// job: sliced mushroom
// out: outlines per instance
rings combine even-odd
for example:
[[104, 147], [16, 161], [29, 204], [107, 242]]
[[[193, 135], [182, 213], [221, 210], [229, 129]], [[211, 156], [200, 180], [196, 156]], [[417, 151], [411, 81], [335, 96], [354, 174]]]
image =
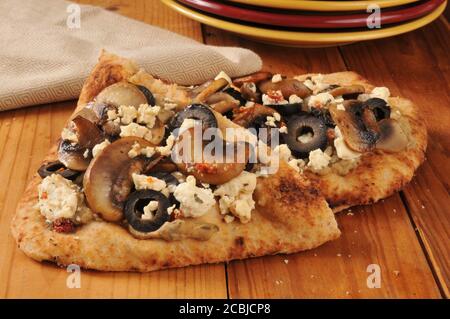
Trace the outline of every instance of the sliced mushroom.
[[134, 143], [139, 143], [141, 147], [155, 146], [144, 139], [136, 137], [124, 137], [112, 143], [103, 149], [102, 152], [93, 159], [86, 170], [83, 182], [84, 190], [89, 207], [107, 221], [118, 221], [123, 217], [122, 208], [123, 204], [114, 199], [113, 189], [117, 190], [114, 186], [115, 182], [120, 182], [117, 175], [121, 176], [120, 172], [125, 171], [128, 175], [130, 171], [129, 166], [132, 162], [128, 154]]
[[348, 86], [343, 86], [331, 87], [331, 89], [327, 91], [330, 94], [334, 97], [341, 96], [345, 97], [346, 96], [351, 96], [356, 95], [356, 96], [365, 92], [365, 90], [364, 86], [360, 85], [350, 85]]
[[366, 152], [374, 148], [376, 142], [379, 137], [374, 119], [374, 117], [369, 114], [366, 107], [359, 101], [353, 100], [344, 101], [345, 110], [338, 110], [335, 104], [329, 104], [329, 110], [333, 120], [339, 128], [347, 145], [353, 150], [359, 152]]
[[235, 99], [230, 95], [224, 92], [217, 92], [210, 96], [206, 101], [207, 104], [211, 106], [211, 108], [220, 113], [223, 114], [232, 110], [240, 105], [240, 101]]
[[100, 92], [96, 97], [95, 102], [101, 104], [108, 104], [113, 105], [116, 107], [123, 105], [139, 107], [139, 105], [148, 103], [146, 96], [137, 86], [127, 82], [118, 82], [107, 87]]
[[253, 82], [246, 82], [248, 83], [243, 83], [240, 89], [242, 97], [247, 100], [250, 101], [257, 103], [261, 103], [262, 102], [261, 97], [261, 93], [256, 86], [257, 85]]
[[242, 96], [241, 92], [231, 87], [229, 87], [222, 91], [225, 93], [229, 95], [234, 99], [238, 101], [239, 101], [239, 105], [243, 106], [246, 104], [247, 100]]
[[380, 121], [384, 119], [389, 119], [390, 117], [391, 110], [389, 106], [385, 100], [378, 98], [370, 98], [364, 102], [364, 106], [365, 105], [373, 112], [375, 117], [377, 121]]
[[287, 78], [275, 83], [270, 80], [267, 80], [259, 83], [258, 86], [259, 90], [266, 95], [270, 91], [280, 91], [285, 99], [289, 99], [290, 95], [296, 95], [301, 98], [304, 98], [312, 94], [312, 91], [305, 85], [301, 81], [291, 78]]
[[241, 108], [234, 114], [233, 122], [243, 127], [247, 128], [258, 118], [262, 116], [266, 116], [265, 117], [273, 115], [276, 111], [270, 107], [255, 103], [254, 105], [249, 107]]
[[[126, 203], [124, 210], [125, 217], [128, 223], [130, 232], [132, 235], [138, 238], [146, 238], [146, 235], [159, 229], [163, 224], [169, 220], [169, 214], [166, 212], [170, 205], [169, 199], [160, 192], [152, 190], [143, 190], [134, 192], [130, 195]], [[152, 201], [156, 201], [158, 204], [157, 209], [153, 216], [148, 217], [145, 219], [143, 218], [144, 212], [144, 207]]]
[[[240, 142], [234, 143], [227, 142], [221, 139], [212, 143], [217, 143], [218, 147], [223, 147], [222, 152], [223, 156], [221, 158], [216, 154], [207, 154], [204, 150], [204, 140], [195, 140], [196, 136], [193, 133], [193, 128], [185, 131], [180, 135], [174, 148], [177, 151], [184, 154], [177, 154], [177, 159], [175, 162], [180, 172], [186, 175], [193, 175], [199, 182], [215, 185], [220, 185], [234, 178], [244, 171], [250, 156], [250, 148], [248, 144]], [[196, 149], [200, 146], [201, 154], [196, 153]], [[188, 150], [190, 153], [183, 153]], [[184, 139], [188, 139], [187, 143]], [[189, 150], [182, 148], [190, 148]], [[244, 154], [239, 153], [244, 151]]]
[[272, 78], [272, 73], [268, 72], [266, 72], [260, 71], [262, 72], [257, 72], [243, 77], [237, 78], [232, 81], [235, 86], [240, 88], [244, 83], [249, 83], [251, 82], [256, 84], [262, 81], [267, 80]]
[[59, 161], [55, 161], [51, 162], [48, 162], [43, 164], [38, 170], [38, 173], [42, 179], [53, 174], [58, 174], [67, 179], [71, 180], [75, 180], [80, 174], [80, 172], [69, 169], [62, 163]]
[[86, 150], [91, 148], [105, 139], [101, 130], [97, 126], [97, 125], [86, 118], [79, 115], [72, 120], [67, 128], [76, 134], [78, 141], [75, 145], [69, 141], [61, 141], [58, 148], [58, 159], [69, 169], [80, 171], [84, 171], [89, 164], [91, 158], [90, 155], [86, 156], [85, 155]]
[[399, 122], [393, 119], [384, 119], [379, 122], [380, 132], [381, 135], [379, 139], [376, 144], [376, 148], [388, 152], [399, 152], [405, 149], [408, 143], [408, 137], [400, 126]]
[[223, 78], [219, 78], [219, 79], [213, 81], [202, 91], [193, 99], [194, 103], [203, 103], [213, 94], [221, 90], [230, 84], [228, 82], [227, 80]]
[[327, 127], [323, 120], [312, 115], [305, 114], [303, 115], [295, 115], [289, 119], [287, 126], [288, 132], [285, 137], [286, 143], [293, 154], [301, 158], [307, 158], [310, 152], [316, 149], [325, 149], [327, 145]]

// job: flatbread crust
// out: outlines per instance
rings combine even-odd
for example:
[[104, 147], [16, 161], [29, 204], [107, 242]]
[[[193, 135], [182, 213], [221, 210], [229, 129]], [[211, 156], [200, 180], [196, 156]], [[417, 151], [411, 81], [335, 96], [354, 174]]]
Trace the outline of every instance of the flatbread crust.
[[[408, 134], [409, 144], [405, 150], [397, 153], [388, 153], [380, 151], [370, 152], [363, 155], [359, 165], [344, 176], [338, 174], [334, 172], [322, 176], [311, 172], [306, 173], [308, 177], [316, 186], [326, 198], [335, 213], [351, 206], [374, 203], [395, 193], [411, 180], [416, 170], [424, 160], [427, 143], [427, 133], [425, 125], [419, 114], [419, 108], [407, 99], [399, 97], [392, 97], [387, 100], [392, 108], [399, 110], [408, 123], [410, 130]], [[370, 92], [375, 87], [355, 72], [339, 72], [324, 75], [323, 83], [343, 85], [361, 84], [366, 88], [366, 92]], [[305, 74], [298, 78], [303, 79], [314, 74]]]
[[[37, 187], [42, 179], [36, 174], [28, 186], [19, 204], [11, 225], [12, 233], [19, 247], [28, 256], [39, 261], [51, 261], [61, 265], [76, 264], [84, 268], [108, 271], [137, 271], [144, 272], [167, 268], [206, 263], [213, 263], [279, 253], [291, 253], [314, 248], [330, 240], [336, 239], [340, 234], [333, 213], [322, 196], [312, 187], [307, 179], [297, 174], [292, 174], [292, 169], [282, 162], [277, 174], [267, 177], [259, 177], [255, 192], [256, 208], [252, 213], [252, 220], [246, 224], [235, 222], [228, 224], [223, 222], [217, 206], [215, 214], [207, 214], [208, 221], [217, 224], [220, 229], [209, 241], [199, 241], [191, 239], [169, 242], [160, 239], [142, 240], [136, 239], [124, 228], [116, 224], [99, 221], [95, 221], [78, 228], [74, 234], [64, 234], [55, 232], [50, 229], [36, 206], [38, 199]], [[137, 67], [128, 60], [103, 52], [97, 65], [83, 87], [78, 105], [80, 109], [106, 86], [127, 78], [137, 72]], [[56, 160], [56, 145], [45, 160]]]

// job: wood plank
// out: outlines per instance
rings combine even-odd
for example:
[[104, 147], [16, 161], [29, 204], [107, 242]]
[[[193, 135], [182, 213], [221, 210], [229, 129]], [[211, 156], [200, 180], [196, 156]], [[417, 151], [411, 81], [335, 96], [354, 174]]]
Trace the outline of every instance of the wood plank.
[[[227, 266], [230, 298], [307, 298], [314, 297], [337, 298], [343, 297], [366, 298], [378, 297], [409, 298], [439, 298], [440, 294], [427, 261], [400, 197], [397, 194], [373, 206], [355, 208], [348, 216], [346, 211], [338, 215], [338, 220], [342, 233], [341, 238], [312, 251], [286, 256], [276, 256], [232, 262]], [[209, 44], [235, 45], [249, 48], [261, 55], [266, 69], [289, 75], [300, 74], [306, 72], [319, 72], [326, 73], [345, 70], [346, 68], [337, 48], [315, 49], [301, 49], [278, 47], [254, 42], [211, 27], [204, 27], [205, 41]], [[382, 284], [380, 289], [369, 289], [366, 284], [368, 274], [366, 270], [369, 264], [377, 264], [381, 267]], [[373, 73], [379, 68], [370, 63]]]
[[426, 161], [418, 171], [415, 180], [404, 189], [405, 199], [413, 221], [426, 250], [440, 284], [443, 293], [449, 298], [450, 276], [450, 247], [448, 243], [450, 230], [450, 217], [449, 213], [450, 201], [449, 191], [450, 179], [450, 167], [449, 163], [450, 145], [450, 133], [447, 126], [450, 121], [450, 72], [450, 60], [447, 55], [450, 50], [450, 40], [448, 36], [449, 26], [445, 18], [441, 18], [422, 29], [391, 39], [381, 40], [363, 44], [358, 44], [342, 48], [342, 52], [347, 65], [352, 69], [356, 70], [374, 82], [391, 88], [394, 95], [400, 95], [411, 99], [423, 110], [422, 114], [429, 133]]
[[[81, 289], [69, 289], [66, 285], [68, 274], [64, 269], [60, 269], [51, 264], [43, 264], [32, 261], [16, 248], [9, 229], [9, 224], [18, 201], [26, 185], [26, 181], [33, 175], [51, 146], [59, 138], [61, 130], [75, 106], [75, 101], [52, 104], [15, 111], [4, 112], [0, 113], [0, 175], [2, 179], [0, 186], [0, 230], [2, 235], [0, 261], [0, 297], [67, 298], [71, 297], [110, 298], [140, 297], [169, 298], [223, 298], [227, 297], [226, 278], [223, 264], [200, 266], [160, 271], [148, 274], [128, 273], [105, 273], [90, 271], [81, 271]], [[157, 1], [83, 1], [79, 3], [95, 3], [127, 16], [169, 29], [201, 41], [202, 37], [199, 24], [175, 14]]]

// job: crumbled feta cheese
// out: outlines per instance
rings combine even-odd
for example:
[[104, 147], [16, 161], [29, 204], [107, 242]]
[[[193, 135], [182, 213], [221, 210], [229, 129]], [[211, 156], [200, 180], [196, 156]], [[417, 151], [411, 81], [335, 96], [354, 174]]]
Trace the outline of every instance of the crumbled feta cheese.
[[320, 149], [317, 149], [310, 152], [309, 157], [308, 167], [310, 167], [315, 170], [320, 170], [328, 166], [328, 165], [330, 161], [331, 157], [325, 153]]
[[92, 150], [92, 156], [95, 157], [105, 148], [110, 144], [111, 144], [106, 138], [104, 141], [94, 146]]
[[334, 140], [334, 144], [336, 151], [338, 157], [345, 160], [353, 160], [359, 158], [362, 154], [358, 152], [356, 152], [349, 148], [345, 142], [342, 134], [338, 126], [336, 126], [334, 130], [335, 130], [335, 134], [336, 138]]
[[379, 98], [385, 100], [386, 102], [389, 96], [390, 98], [390, 92], [388, 88], [386, 87], [376, 87], [371, 91], [370, 96], [372, 98]]
[[131, 123], [123, 127], [122, 125], [120, 128], [121, 132], [120, 133], [120, 137], [133, 136], [144, 138], [148, 135], [149, 131], [147, 127], [140, 125], [136, 123]]
[[38, 206], [41, 213], [48, 221], [52, 222], [58, 219], [63, 218], [74, 220], [76, 222], [85, 222], [87, 214], [92, 218], [92, 213], [87, 207], [85, 203], [84, 196], [79, 187], [71, 181], [64, 178], [58, 174], [52, 174], [52, 175], [45, 177], [38, 186]]
[[245, 171], [243, 171], [240, 175], [221, 185], [214, 191], [214, 195], [220, 197], [219, 202], [219, 207], [222, 215], [226, 215], [230, 213], [239, 219], [243, 223], [249, 222], [251, 218], [251, 212], [255, 207], [255, 202], [252, 197], [256, 186], [256, 174]]
[[222, 78], [226, 80], [230, 85], [232, 82], [231, 78], [223, 71], [221, 71], [215, 78], [214, 80], [217, 80]]
[[268, 116], [267, 115], [265, 124], [272, 127], [277, 127], [276, 122], [275, 124], [276, 120], [274, 116]]
[[233, 222], [235, 220], [235, 216], [228, 214], [224, 216], [224, 220], [227, 224]]
[[137, 117], [137, 111], [135, 107], [133, 106], [127, 106], [123, 105], [119, 107], [118, 114], [120, 118], [122, 124], [128, 125], [129, 124], [134, 121]]
[[262, 96], [262, 100], [264, 105], [279, 105], [288, 104], [289, 102], [285, 100], [280, 90], [276, 90], [278, 91], [271, 92], [271, 95], [263, 94]]
[[285, 134], [289, 133], [288, 132], [287, 126], [283, 126], [279, 128], [279, 132]]
[[346, 110], [344, 104], [342, 103], [338, 103], [337, 106], [337, 110], [345, 111]]
[[83, 152], [83, 157], [86, 158], [88, 158], [89, 154], [89, 149], [86, 149], [84, 153]]
[[196, 186], [196, 180], [194, 176], [188, 176], [185, 182], [181, 183], [177, 185], [174, 194], [175, 198], [180, 202], [180, 209], [185, 217], [199, 217], [211, 211], [211, 209], [215, 206], [216, 202], [213, 194], [211, 189], [200, 188]]
[[331, 86], [328, 84], [323, 82], [323, 78], [324, 78], [322, 74], [319, 74], [311, 76], [311, 78], [304, 81], [303, 84], [308, 87], [312, 92], [313, 90], [313, 94], [317, 94], [322, 91], [327, 89]]
[[401, 117], [401, 112], [398, 110], [392, 110], [390, 116], [390, 118], [397, 120], [399, 120]]
[[167, 214], [170, 215], [173, 213], [176, 207], [175, 203], [174, 205], [171, 206], [167, 208]]
[[118, 118], [118, 114], [115, 109], [111, 109], [107, 111], [107, 119], [110, 121], [116, 120]]
[[313, 138], [313, 134], [312, 132], [308, 132], [306, 133], [301, 135], [297, 137], [297, 140], [300, 142], [305, 144], [311, 142], [311, 141]]
[[244, 107], [247, 108], [253, 107], [255, 104], [255, 102], [249, 101], [247, 101]]
[[276, 121], [280, 121], [281, 119], [281, 115], [280, 114], [275, 112], [273, 115], [273, 117], [274, 117]]
[[78, 138], [77, 134], [73, 131], [67, 128], [64, 128], [61, 134], [61, 138], [66, 141], [70, 141], [72, 143], [78, 143]]
[[151, 176], [150, 176], [134, 173], [132, 175], [133, 182], [137, 190], [143, 190], [148, 189], [157, 191], [161, 191], [167, 187], [166, 183], [164, 180]]
[[302, 103], [303, 99], [298, 96], [294, 94], [289, 96], [289, 104], [293, 104]]
[[309, 98], [308, 105], [311, 109], [311, 107], [320, 108], [326, 107], [326, 105], [333, 102], [334, 101], [334, 97], [330, 94], [325, 92], [326, 93], [320, 93], [316, 95], [313, 95]]
[[288, 163], [288, 165], [294, 169], [295, 171], [300, 172], [301, 172], [305, 165], [305, 161], [301, 159], [291, 159]]
[[281, 74], [276, 74], [274, 75], [273, 75], [271, 80], [273, 84], [274, 83], [277, 83], [282, 81], [282, 77]]
[[174, 135], [171, 134], [166, 140], [166, 145], [164, 146], [160, 146], [156, 147], [156, 151], [160, 153], [163, 156], [168, 156], [171, 154], [173, 146], [174, 146], [175, 139]]
[[155, 216], [156, 213], [155, 213], [158, 209], [159, 204], [158, 201], [150, 201], [148, 205], [146, 205], [143, 209], [143, 214], [141, 215], [141, 219], [144, 220], [153, 220]]
[[134, 158], [140, 155], [143, 155], [149, 158], [153, 156], [155, 153], [155, 147], [144, 147], [144, 148], [137, 142], [135, 142], [132, 147], [128, 153], [128, 155], [130, 158]]
[[137, 123], [141, 124], [145, 124], [148, 128], [153, 128], [155, 125], [157, 117], [161, 109], [159, 106], [150, 106], [147, 104], [141, 104], [138, 109], [137, 114]]

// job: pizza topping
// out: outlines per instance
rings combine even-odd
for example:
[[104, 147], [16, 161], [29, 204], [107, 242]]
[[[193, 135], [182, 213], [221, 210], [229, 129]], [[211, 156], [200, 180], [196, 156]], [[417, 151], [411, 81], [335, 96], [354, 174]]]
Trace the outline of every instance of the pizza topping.
[[[132, 160], [129, 158], [128, 153], [133, 145], [137, 142], [143, 147], [152, 147], [154, 145], [147, 141], [136, 137], [124, 137], [112, 143], [104, 148], [90, 163], [84, 177], [83, 184], [88, 204], [93, 211], [101, 215], [102, 218], [109, 221], [117, 221], [121, 219], [123, 215], [122, 210], [123, 201], [128, 195], [132, 186], [132, 173], [139, 173], [147, 167], [153, 165], [154, 161], [143, 156], [140, 156]], [[120, 201], [116, 201], [119, 197]]]
[[237, 87], [241, 88], [244, 84], [248, 83], [251, 83], [258, 84], [259, 82], [267, 80], [272, 78], [272, 73], [268, 72], [260, 71], [262, 72], [257, 72], [250, 75], [234, 79], [233, 84]]
[[123, 105], [130, 106], [139, 107], [139, 105], [148, 103], [147, 97], [136, 85], [126, 82], [118, 82], [107, 87], [100, 92], [95, 99], [95, 103], [112, 105], [118, 108]]
[[184, 217], [199, 217], [211, 211], [214, 207], [216, 203], [214, 196], [211, 189], [207, 188], [197, 187], [196, 184], [196, 180], [194, 176], [187, 176], [186, 181], [176, 186], [174, 193], [176, 200], [180, 202], [180, 209], [182, 212]]
[[248, 101], [255, 102], [260, 102], [261, 100], [261, 94], [257, 89], [256, 84], [253, 82], [248, 82], [243, 84], [240, 88], [240, 90], [242, 97]]
[[[230, 94], [224, 91], [222, 92], [218, 92], [210, 96], [206, 101], [207, 104], [210, 105], [212, 109], [213, 109], [217, 112], [223, 114], [230, 111], [235, 108], [239, 107], [241, 103], [241, 101]], [[231, 88], [230, 87], [228, 92], [233, 92], [230, 90], [234, 90], [233, 91], [235, 90]], [[236, 97], [240, 93], [236, 91]]]
[[320, 149], [315, 149], [309, 153], [309, 161], [307, 165], [315, 171], [319, 171], [328, 166], [330, 162], [331, 158], [328, 154], [324, 152]]
[[38, 191], [39, 197], [38, 206], [42, 215], [50, 222], [54, 222], [59, 219], [68, 219], [77, 224], [88, 222], [92, 217], [92, 213], [89, 208], [86, 207], [85, 203], [84, 196], [79, 187], [71, 181], [58, 174], [53, 174], [44, 178], [38, 187]]
[[136, 85], [139, 90], [143, 93], [147, 100], [147, 104], [153, 106], [157, 105], [156, 104], [156, 102], [155, 98], [152, 93], [149, 89], [142, 85]]
[[337, 155], [340, 159], [347, 160], [353, 160], [358, 158], [362, 155], [360, 152], [356, 152], [349, 148], [346, 143], [345, 144], [344, 138], [339, 128], [339, 127], [336, 126], [334, 130], [336, 136], [334, 140], [334, 146], [336, 150]]
[[108, 142], [110, 141], [106, 139], [104, 141], [94, 146], [92, 150], [92, 156], [95, 157], [106, 147], [112, 143]]
[[63, 128], [63, 130], [61, 134], [61, 138], [65, 141], [68, 141], [74, 144], [77, 144], [78, 142], [78, 137], [76, 133], [72, 130], [67, 128]]
[[385, 100], [380, 98], [370, 98], [364, 102], [364, 105], [368, 107], [374, 114], [377, 121], [381, 121], [381, 120], [390, 118], [391, 114], [391, 110], [389, 106]]
[[386, 87], [376, 87], [372, 89], [372, 90], [369, 94], [363, 93], [365, 94], [361, 94], [358, 96], [358, 100], [363, 102], [371, 98], [379, 98], [385, 100], [387, 103], [390, 96], [390, 92], [388, 88]]
[[340, 86], [334, 87], [326, 92], [330, 94], [335, 98], [340, 96], [346, 99], [355, 97], [365, 92], [365, 90], [364, 86], [360, 85], [351, 85], [347, 86]]
[[157, 230], [166, 222], [169, 220], [169, 215], [167, 211], [170, 206], [170, 203], [167, 197], [160, 192], [152, 190], [142, 190], [131, 193], [126, 202], [124, 210], [124, 214], [129, 226], [130, 233], [139, 238]]
[[309, 104], [307, 104], [309, 109], [314, 108], [319, 108], [317, 109], [329, 107], [328, 106], [329, 104], [334, 102], [334, 97], [329, 93], [326, 92], [322, 93], [318, 93], [320, 94], [310, 96], [307, 100]]
[[219, 77], [213, 81], [208, 84], [198, 95], [194, 97], [193, 101], [195, 101], [195, 103], [203, 103], [212, 95], [228, 86], [230, 83], [227, 79], [223, 77]]
[[69, 169], [64, 166], [64, 164], [59, 161], [55, 161], [51, 162], [45, 163], [38, 169], [38, 173], [42, 179], [53, 174], [58, 174], [67, 179], [72, 180], [76, 179], [80, 174], [80, 172]]
[[249, 222], [251, 218], [251, 212], [255, 207], [255, 202], [252, 197], [254, 191], [256, 187], [256, 175], [245, 171], [243, 171], [240, 175], [229, 181], [221, 185], [214, 191], [214, 195], [220, 197], [219, 201], [220, 213], [226, 216], [230, 214], [238, 218], [243, 223]]
[[190, 119], [197, 120], [201, 121], [202, 125], [202, 129], [204, 130], [208, 128], [214, 128], [218, 127], [217, 120], [212, 110], [208, 106], [201, 104], [192, 104], [184, 109], [184, 110], [179, 112], [174, 116], [170, 122], [169, 127], [172, 132], [176, 129], [181, 127], [181, 126], [186, 119]]
[[380, 129], [380, 133], [381, 137], [376, 144], [376, 148], [388, 152], [398, 152], [403, 150], [407, 146], [408, 142], [408, 138], [399, 123], [399, 122], [393, 119], [385, 119], [379, 122]]
[[60, 233], [71, 233], [75, 231], [75, 224], [69, 219], [63, 218], [59, 218], [52, 223], [52, 227], [53, 231]]
[[301, 98], [305, 98], [311, 94], [311, 90], [300, 81], [292, 78], [287, 78], [275, 83], [270, 80], [266, 80], [259, 83], [258, 86], [259, 89], [262, 93], [270, 96], [272, 94], [269, 92], [277, 92], [279, 91], [284, 99], [288, 99], [292, 95], [296, 95]]
[[326, 83], [323, 82], [323, 78], [324, 78], [322, 74], [317, 74], [307, 78], [303, 83], [311, 92], [313, 94], [317, 94], [328, 89], [330, 86], [330, 84]]
[[310, 152], [318, 148], [325, 149], [327, 142], [327, 128], [324, 122], [320, 119], [311, 115], [306, 114], [304, 115], [295, 115], [290, 118], [287, 124], [288, 129], [288, 133], [285, 138], [287, 144], [294, 155], [301, 158], [307, 158]]

